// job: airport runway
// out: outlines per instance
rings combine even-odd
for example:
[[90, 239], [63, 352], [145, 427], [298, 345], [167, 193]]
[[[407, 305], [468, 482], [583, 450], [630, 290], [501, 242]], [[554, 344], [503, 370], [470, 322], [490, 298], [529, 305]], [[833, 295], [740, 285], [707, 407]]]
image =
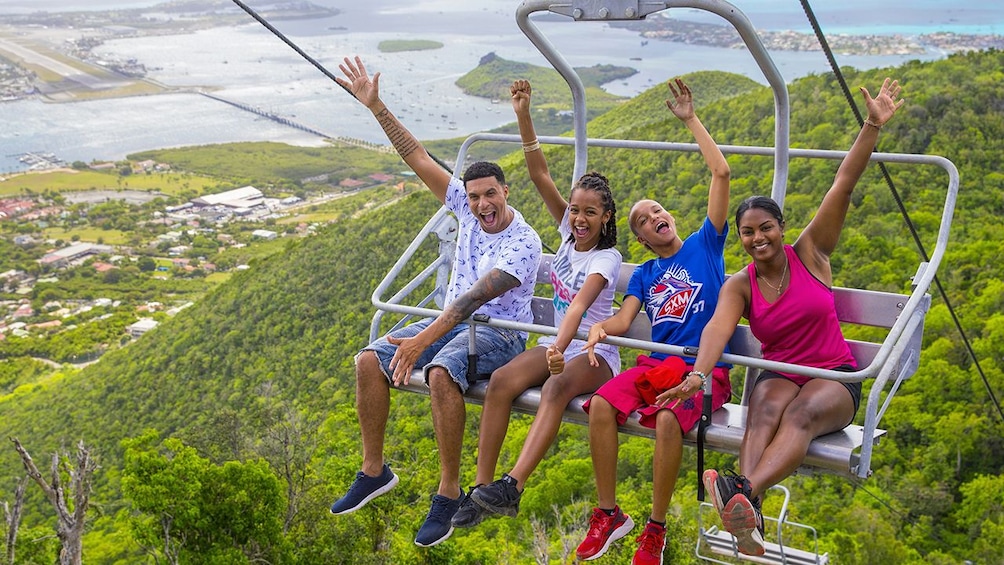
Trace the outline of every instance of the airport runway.
[[[119, 87], [134, 80], [125, 78], [117, 79], [113, 76], [109, 77], [110, 71], [98, 67], [94, 68], [95, 74], [88, 73], [76, 67], [39, 52], [27, 45], [21, 43], [16, 40], [0, 35], [0, 52], [6, 53], [10, 59], [22, 61], [23, 66], [33, 66], [43, 68], [60, 76], [65, 80], [74, 82], [82, 87], [93, 90], [101, 90]], [[82, 61], [78, 64], [89, 67], [94, 66], [90, 64]]]

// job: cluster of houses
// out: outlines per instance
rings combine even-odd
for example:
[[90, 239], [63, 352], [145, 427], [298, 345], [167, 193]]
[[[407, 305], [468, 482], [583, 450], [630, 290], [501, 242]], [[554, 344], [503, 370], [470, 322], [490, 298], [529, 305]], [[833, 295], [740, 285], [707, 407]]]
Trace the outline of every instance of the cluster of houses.
[[34, 79], [33, 73], [13, 64], [7, 63], [0, 60], [0, 102], [5, 101], [12, 101], [27, 97], [35, 92]]
[[[53, 301], [45, 304], [40, 312], [36, 312], [28, 298], [0, 301], [0, 342], [10, 337], [27, 337], [62, 327], [65, 319], [87, 313], [97, 308], [117, 308], [121, 303], [104, 297], [91, 300], [77, 300], [64, 303]], [[148, 315], [161, 311], [172, 317], [194, 303], [189, 302], [169, 308], [158, 302], [149, 302], [137, 307], [137, 313], [141, 316], [138, 321], [128, 326], [126, 330], [130, 337], [137, 338], [157, 326], [159, 322]], [[107, 313], [97, 317], [100, 319], [112, 315]], [[0, 273], [1, 278], [9, 273]]]
[[6, 198], [0, 200], [0, 221], [17, 218], [23, 221], [34, 221], [39, 220], [48, 216], [55, 216], [63, 213], [63, 209], [58, 206], [41, 206], [32, 200], [24, 198]]
[[[154, 214], [156, 220], [168, 225], [196, 226], [219, 225], [235, 220], [260, 221], [280, 217], [286, 208], [302, 203], [302, 199], [295, 196], [280, 199], [265, 197], [262, 191], [252, 186], [246, 186], [224, 192], [202, 196], [180, 205], [172, 206]], [[12, 336], [28, 336], [62, 327], [63, 319], [80, 314], [96, 307], [118, 307], [118, 303], [102, 298], [90, 301], [76, 301], [71, 305], [47, 303], [41, 312], [36, 312], [27, 297], [15, 300], [0, 301], [0, 341]], [[117, 251], [113, 246], [95, 243], [76, 242], [60, 249], [50, 251], [38, 260], [45, 273], [80, 266], [97, 255], [108, 257], [90, 265], [99, 273], [114, 269], [125, 257], [113, 254]], [[0, 221], [5, 219], [36, 220], [61, 212], [60, 207], [48, 207], [26, 198], [0, 199]], [[37, 282], [57, 281], [53, 278], [39, 279], [21, 269], [0, 273], [0, 289], [23, 295]], [[189, 249], [183, 242], [184, 232], [170, 231], [158, 236], [153, 245], [169, 242], [166, 252], [177, 268], [190, 269], [189, 260], [183, 257]], [[191, 304], [166, 310], [158, 302], [138, 306], [139, 320], [127, 328], [128, 334], [135, 338], [156, 327], [159, 323], [147, 313], [163, 310], [169, 315]], [[365, 180], [345, 179], [339, 183], [342, 189], [355, 190], [374, 184], [394, 180], [392, 175], [376, 174]], [[281, 235], [277, 232], [265, 229], [256, 229], [251, 234], [254, 239], [273, 240]], [[228, 234], [215, 232], [215, 239], [225, 246], [243, 246]], [[13, 243], [20, 245], [35, 243], [35, 239], [28, 235], [17, 235]], [[203, 261], [198, 267], [208, 271], [216, 270], [213, 264]], [[155, 162], [139, 164], [142, 168], [157, 167]], [[304, 233], [309, 233], [311, 226], [302, 226]], [[201, 229], [207, 233], [216, 231], [207, 227]]]
[[[201, 197], [179, 206], [169, 207], [162, 215], [168, 222], [185, 224], [211, 222], [221, 223], [236, 218], [263, 219], [285, 207], [301, 202], [296, 196], [283, 199], [265, 198], [263, 193], [255, 187], [246, 186], [225, 192]], [[61, 327], [63, 319], [83, 313], [97, 307], [118, 307], [118, 303], [105, 298], [88, 301], [77, 301], [67, 306], [57, 303], [46, 304], [42, 312], [36, 312], [28, 297], [15, 300], [0, 301], [0, 341], [10, 336], [25, 337]], [[92, 266], [98, 273], [113, 269], [125, 257], [114, 255], [115, 247], [103, 244], [79, 242], [46, 253], [38, 262], [46, 272], [79, 266], [97, 255], [110, 255], [107, 261], [93, 262]], [[0, 220], [18, 218], [24, 220], [51, 213], [38, 206], [36, 202], [23, 198], [0, 199]], [[163, 310], [170, 316], [192, 303], [166, 310], [161, 304], [153, 302], [139, 306], [138, 313], [141, 317], [127, 328], [128, 335], [137, 338], [158, 325], [158, 321], [147, 314]], [[53, 278], [35, 280], [34, 276], [20, 269], [0, 273], [0, 287], [7, 291], [21, 293], [35, 283], [58, 280]], [[188, 259], [180, 257], [188, 248], [180, 243], [167, 250], [177, 268], [189, 268]], [[252, 232], [253, 237], [266, 240], [276, 239], [280, 234], [270, 230], [259, 229]], [[179, 241], [184, 235], [180, 232], [169, 232], [158, 237], [157, 241]], [[230, 235], [220, 233], [216, 238], [226, 245], [237, 245]], [[24, 234], [15, 244], [31, 244], [36, 240]], [[199, 268], [214, 270], [212, 263], [203, 262]]]

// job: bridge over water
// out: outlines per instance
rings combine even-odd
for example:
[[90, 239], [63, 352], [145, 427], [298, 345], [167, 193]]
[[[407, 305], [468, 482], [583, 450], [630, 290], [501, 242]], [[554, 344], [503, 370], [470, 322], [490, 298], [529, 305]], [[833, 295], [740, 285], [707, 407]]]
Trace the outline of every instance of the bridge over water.
[[380, 145], [358, 139], [342, 136], [332, 136], [310, 127], [285, 117], [242, 102], [231, 100], [200, 90], [199, 94], [209, 98], [257, 115], [273, 121], [326, 139], [375, 151], [386, 153], [393, 153], [393, 148], [385, 145]]

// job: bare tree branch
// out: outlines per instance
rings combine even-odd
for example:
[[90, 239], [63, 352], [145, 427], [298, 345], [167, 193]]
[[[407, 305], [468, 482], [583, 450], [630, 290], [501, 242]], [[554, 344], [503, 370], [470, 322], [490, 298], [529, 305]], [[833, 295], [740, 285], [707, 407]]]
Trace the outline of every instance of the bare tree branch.
[[21, 521], [24, 497], [28, 481], [28, 477], [24, 477], [19, 480], [15, 489], [13, 508], [9, 508], [7, 501], [3, 502], [5, 524], [6, 528], [5, 536], [6, 548], [6, 565], [13, 565], [15, 562], [15, 553], [17, 536]]
[[92, 477], [96, 466], [82, 440], [77, 444], [76, 467], [66, 466], [70, 481], [69, 487], [73, 495], [73, 511], [68, 507], [63, 484], [60, 473], [60, 458], [58, 454], [53, 454], [51, 468], [51, 483], [46, 483], [30, 455], [17, 438], [10, 438], [20, 456], [29, 477], [40, 486], [56, 512], [58, 517], [57, 534], [62, 546], [59, 556], [60, 565], [80, 565], [82, 558], [82, 538], [84, 531], [86, 513], [88, 508]]

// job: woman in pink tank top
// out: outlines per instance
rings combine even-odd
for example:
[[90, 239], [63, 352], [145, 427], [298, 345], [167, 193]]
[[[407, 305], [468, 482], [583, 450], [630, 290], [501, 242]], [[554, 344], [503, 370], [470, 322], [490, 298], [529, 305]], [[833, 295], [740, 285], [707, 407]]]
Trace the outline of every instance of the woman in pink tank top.
[[[854, 188], [867, 165], [880, 130], [902, 104], [899, 82], [886, 79], [874, 99], [865, 88], [861, 88], [869, 115], [839, 169], [816, 214], [792, 246], [783, 242], [785, 223], [780, 209], [772, 199], [761, 196], [750, 197], [737, 208], [736, 225], [743, 247], [753, 260], [750, 265], [726, 280], [713, 317], [703, 331], [693, 373], [677, 387], [658, 397], [663, 402], [690, 397], [698, 390], [720, 356], [741, 317], [748, 319], [753, 334], [761, 341], [764, 359], [828, 369], [854, 370], [856, 364], [840, 331], [831, 291], [832, 277], [829, 257], [836, 247]], [[812, 439], [847, 426], [854, 417], [860, 397], [860, 384], [765, 371], [761, 372], [750, 397], [746, 428], [739, 455], [740, 476], [729, 472], [722, 476], [710, 468], [702, 478], [726, 529], [736, 537], [739, 550], [750, 555], [763, 555], [763, 520], [759, 509], [762, 493], [795, 471], [804, 459]]]

